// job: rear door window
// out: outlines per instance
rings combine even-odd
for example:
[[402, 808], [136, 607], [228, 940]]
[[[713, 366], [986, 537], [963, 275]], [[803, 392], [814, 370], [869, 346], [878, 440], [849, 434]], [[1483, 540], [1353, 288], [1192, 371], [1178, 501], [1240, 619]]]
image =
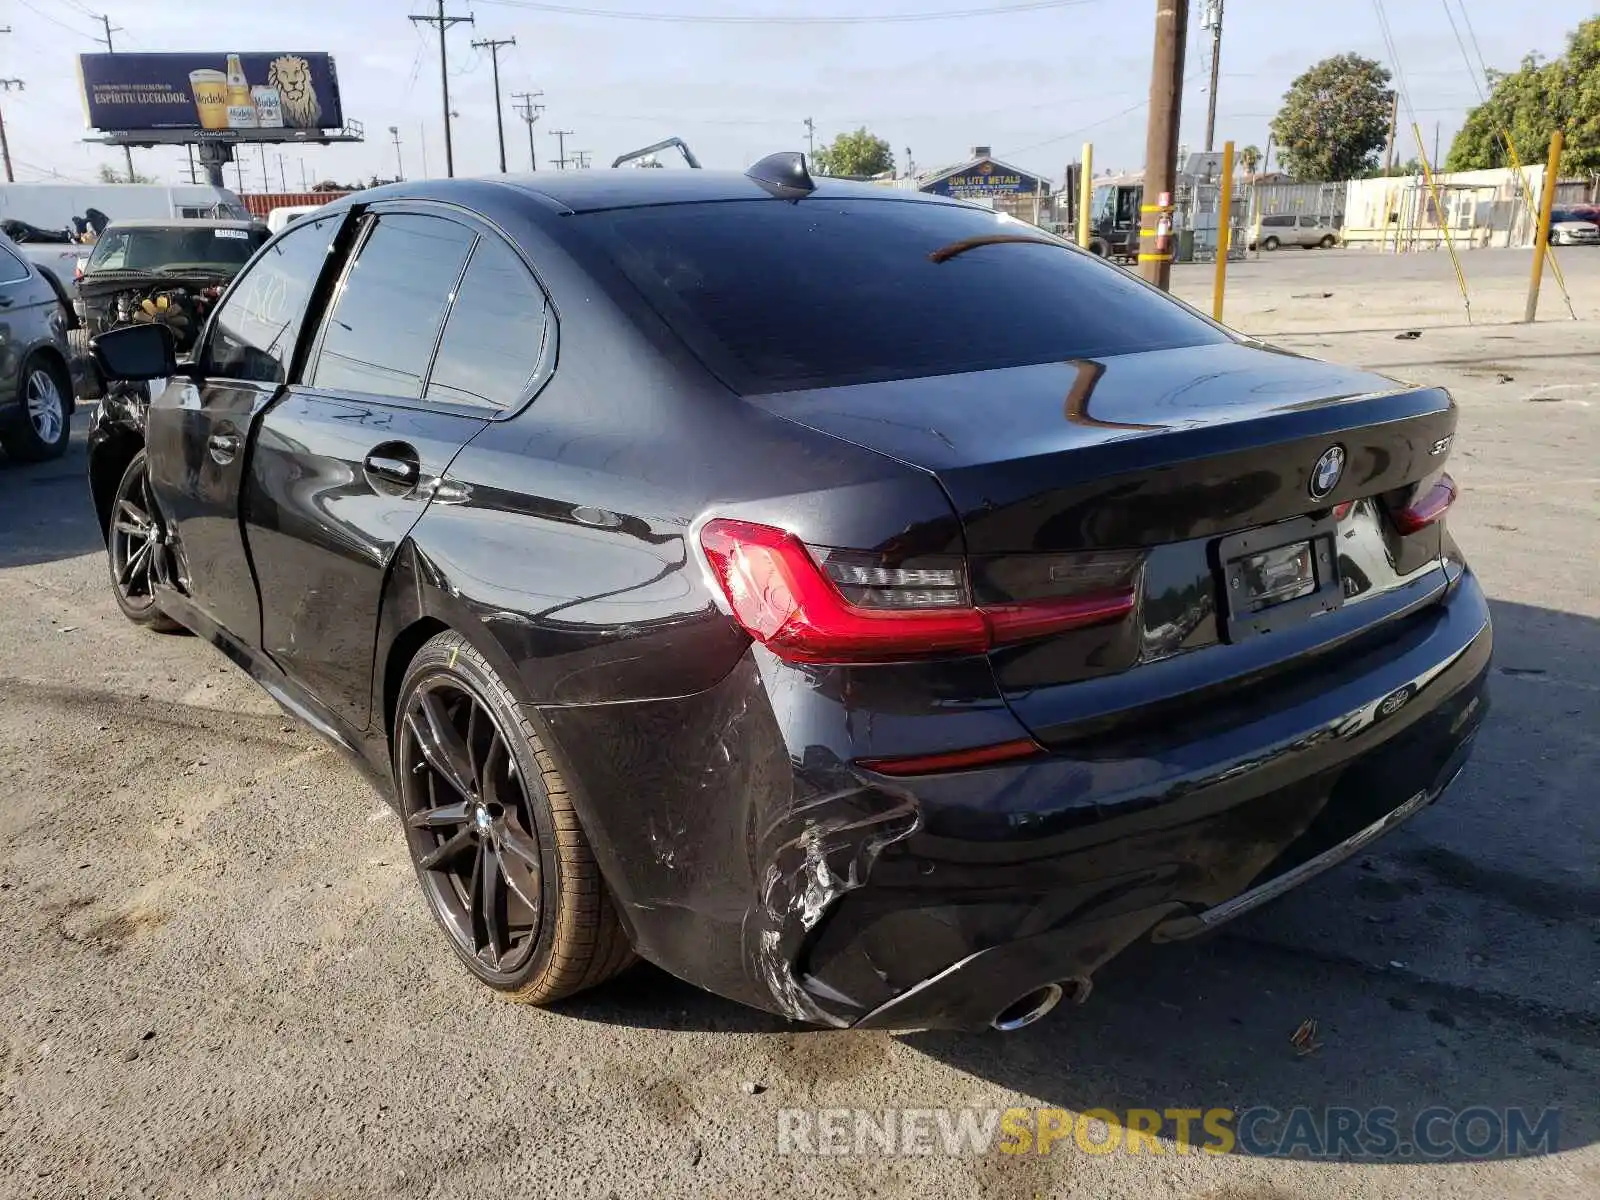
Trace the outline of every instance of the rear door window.
[[[578, 216], [573, 223], [593, 234], [666, 321], [731, 387], [749, 393], [949, 374], [1225, 341], [1227, 336], [1196, 314], [1117, 268], [1050, 238], [1042, 230], [976, 208], [920, 201], [831, 199], [816, 196], [794, 203], [772, 200], [680, 204], [615, 210]], [[982, 243], [997, 235], [1019, 236], [1047, 244]]]
[[496, 237], [483, 236], [475, 248], [446, 323], [427, 388], [426, 399], [480, 405], [502, 411], [519, 403], [537, 368], [547, 336], [549, 317], [546, 297], [519, 256]]
[[325, 325], [325, 334], [309, 384], [320, 389], [365, 393], [419, 400], [445, 316], [475, 236], [471, 230], [451, 220], [427, 215], [391, 213], [380, 215], [346, 277]]

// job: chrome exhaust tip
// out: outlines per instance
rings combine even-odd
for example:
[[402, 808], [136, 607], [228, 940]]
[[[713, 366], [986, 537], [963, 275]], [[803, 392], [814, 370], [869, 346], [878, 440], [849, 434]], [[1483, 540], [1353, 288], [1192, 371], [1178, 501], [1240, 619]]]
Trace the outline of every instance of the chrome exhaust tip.
[[1026, 993], [1000, 1012], [991, 1023], [993, 1029], [1003, 1032], [1012, 1032], [1023, 1028], [1041, 1019], [1052, 1011], [1063, 998], [1063, 989], [1060, 984], [1052, 983]]

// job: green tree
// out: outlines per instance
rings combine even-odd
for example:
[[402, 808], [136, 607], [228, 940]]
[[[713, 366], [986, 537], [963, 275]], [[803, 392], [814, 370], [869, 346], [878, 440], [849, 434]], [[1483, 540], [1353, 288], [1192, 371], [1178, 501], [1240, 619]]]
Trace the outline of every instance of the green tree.
[[1251, 144], [1245, 146], [1238, 154], [1244, 173], [1254, 175], [1262, 159], [1262, 153], [1259, 147]]
[[1371, 168], [1388, 137], [1393, 93], [1389, 90], [1390, 72], [1376, 61], [1351, 53], [1322, 60], [1294, 80], [1270, 128], [1280, 148], [1280, 159], [1291, 174], [1302, 179], [1334, 181], [1352, 178]]
[[1490, 93], [1486, 101], [1470, 111], [1461, 131], [1453, 141], [1445, 164], [1448, 170], [1468, 170], [1510, 166], [1512, 161], [1504, 140], [1509, 135], [1524, 165], [1545, 163], [1554, 130], [1564, 129], [1565, 141], [1561, 164], [1563, 174], [1586, 174], [1600, 169], [1600, 17], [1585, 20], [1569, 37], [1565, 54], [1547, 62], [1530, 53], [1515, 72], [1489, 72]]
[[124, 184], [128, 183], [145, 184], [153, 184], [159, 182], [155, 177], [143, 174], [135, 171], [131, 180], [127, 175], [108, 164], [101, 164], [98, 172], [99, 182], [106, 184]]
[[837, 135], [831, 144], [816, 152], [813, 165], [818, 174], [830, 176], [870, 176], [893, 170], [894, 158], [890, 144], [885, 140], [871, 134], [863, 127], [853, 132]]

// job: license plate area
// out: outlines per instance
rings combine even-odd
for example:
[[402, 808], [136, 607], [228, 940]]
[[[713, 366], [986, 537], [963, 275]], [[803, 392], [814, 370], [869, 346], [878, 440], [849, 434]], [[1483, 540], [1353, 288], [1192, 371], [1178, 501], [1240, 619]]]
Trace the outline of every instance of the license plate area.
[[1223, 639], [1230, 643], [1293, 626], [1320, 613], [1339, 608], [1344, 600], [1336, 554], [1337, 520], [1330, 514], [1323, 517], [1305, 517], [1235, 534], [1218, 540], [1214, 548], [1222, 585], [1219, 615]]

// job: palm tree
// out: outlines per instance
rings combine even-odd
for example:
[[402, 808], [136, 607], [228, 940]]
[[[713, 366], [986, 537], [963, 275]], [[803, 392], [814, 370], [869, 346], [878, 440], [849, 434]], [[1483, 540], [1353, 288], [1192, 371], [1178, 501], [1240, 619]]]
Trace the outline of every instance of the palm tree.
[[1245, 172], [1251, 175], [1255, 174], [1257, 168], [1260, 164], [1262, 156], [1260, 149], [1253, 144], [1244, 147], [1240, 153], [1240, 159]]

